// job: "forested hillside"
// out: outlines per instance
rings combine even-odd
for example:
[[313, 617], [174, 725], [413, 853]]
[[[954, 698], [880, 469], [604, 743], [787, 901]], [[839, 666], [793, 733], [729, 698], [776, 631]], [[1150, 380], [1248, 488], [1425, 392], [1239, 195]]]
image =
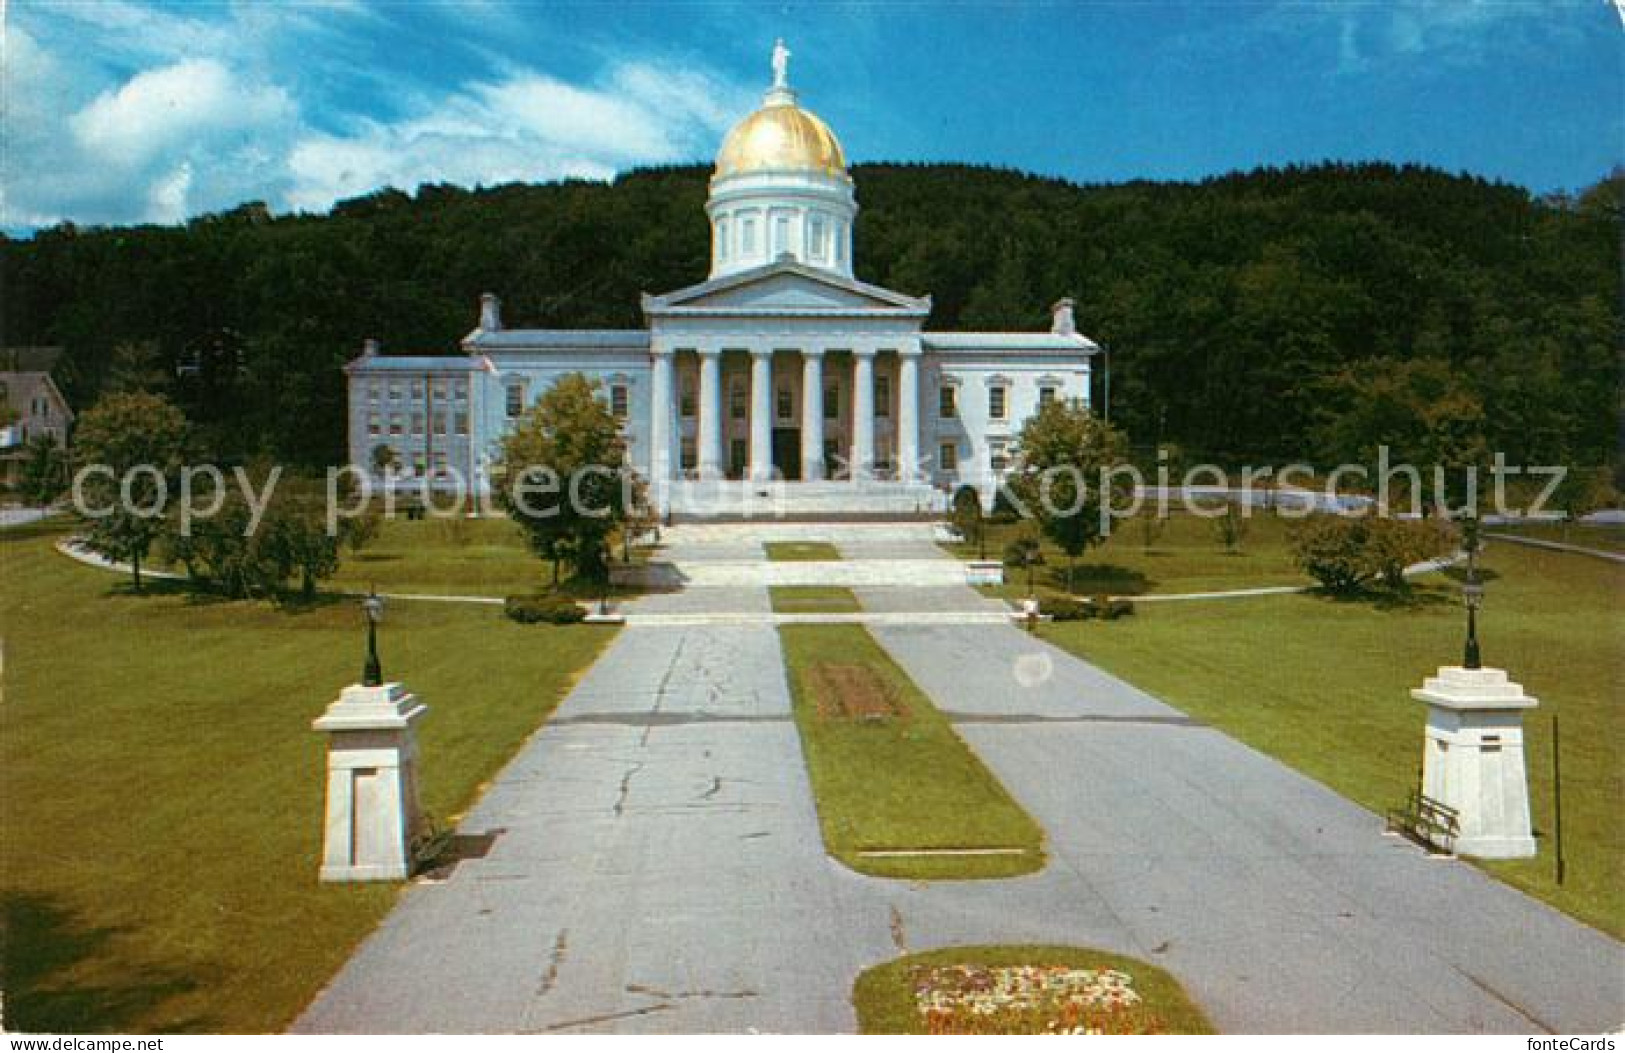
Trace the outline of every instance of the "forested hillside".
[[[1074, 295], [1080, 327], [1112, 348], [1112, 414], [1138, 444], [1177, 442], [1189, 458], [1362, 458], [1379, 437], [1418, 457], [1471, 461], [1499, 449], [1516, 461], [1601, 464], [1613, 457], [1618, 394], [1621, 176], [1570, 200], [1536, 200], [1520, 188], [1418, 168], [1358, 164], [1263, 170], [1195, 183], [1082, 186], [1005, 171], [949, 165], [866, 165], [853, 170], [862, 209], [856, 234], [857, 275], [867, 281], [934, 298], [933, 328], [1045, 328], [1053, 299]], [[480, 292], [500, 294], [511, 326], [640, 326], [639, 293], [666, 291], [703, 279], [708, 257], [703, 167], [632, 172], [610, 185], [587, 183], [386, 191], [337, 206], [330, 215], [275, 217], [256, 204], [175, 227], [47, 230], [2, 244], [4, 345], [62, 344], [69, 397], [81, 407], [114, 387], [166, 390], [200, 424], [213, 448], [319, 465], [342, 456], [344, 386], [339, 369], [373, 335], [394, 352], [447, 352], [473, 326]]]

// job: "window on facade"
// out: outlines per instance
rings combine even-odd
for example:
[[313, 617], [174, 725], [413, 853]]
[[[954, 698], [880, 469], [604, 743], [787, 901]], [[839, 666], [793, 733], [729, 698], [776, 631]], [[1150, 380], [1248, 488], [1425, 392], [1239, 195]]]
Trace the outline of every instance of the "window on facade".
[[375, 403], [379, 401], [381, 397], [381, 386], [376, 383], [368, 384], [367, 392], [368, 400]]
[[466, 381], [459, 380], [453, 383], [453, 395], [455, 399], [460, 401], [466, 400], [468, 393], [468, 386]]
[[697, 466], [697, 449], [695, 440], [691, 438], [683, 438], [680, 444], [680, 468], [684, 471], [694, 470]]
[[877, 375], [874, 379], [875, 414], [877, 418], [889, 418], [891, 405], [890, 378], [884, 375]]
[[836, 384], [826, 385], [824, 400], [824, 418], [833, 420], [838, 418], [840, 414], [839, 395], [839, 388]]
[[838, 262], [844, 262], [846, 255], [845, 227], [838, 225], [834, 228], [835, 244], [835, 257]]
[[731, 419], [738, 420], [744, 420], [747, 415], [747, 404], [745, 387], [742, 381], [736, 379], [731, 382], [729, 389], [729, 410]]
[[455, 416], [455, 428], [458, 435], [468, 435], [469, 431], [469, 417], [466, 412], [458, 411]]
[[680, 415], [684, 418], [692, 418], [696, 416], [696, 395], [693, 381], [684, 382], [680, 397]]
[[820, 261], [826, 259], [827, 249], [826, 243], [827, 237], [826, 221], [822, 215], [814, 214], [809, 220], [807, 229], [808, 249], [809, 258]]
[[433, 426], [434, 434], [443, 436], [447, 434], [447, 415], [443, 412], [436, 412], [433, 416]]
[[729, 259], [729, 238], [730, 228], [728, 218], [722, 218], [717, 221], [716, 234], [716, 239], [718, 258], [722, 260]]
[[617, 384], [611, 386], [610, 393], [611, 413], [618, 419], [625, 420], [629, 413], [629, 390], [626, 384]]
[[957, 389], [952, 386], [945, 385], [939, 388], [939, 399], [938, 416], [943, 419], [952, 419], [957, 417]]
[[425, 474], [426, 464], [425, 459], [423, 454], [419, 453], [413, 456], [413, 466], [414, 474], [421, 475]]
[[511, 381], [506, 386], [506, 396], [505, 411], [507, 416], [511, 418], [517, 417], [523, 414], [525, 405], [525, 384], [520, 381]]
[[776, 415], [781, 420], [790, 420], [793, 415], [793, 402], [791, 390], [787, 387], [779, 387], [776, 392]]
[[756, 250], [756, 226], [754, 218], [745, 218], [740, 221], [740, 230], [741, 252], [746, 255], [753, 254]]
[[1007, 389], [1000, 384], [989, 388], [988, 417], [993, 420], [1003, 420], [1006, 416]]
[[448, 394], [448, 389], [445, 380], [436, 380], [432, 386], [433, 397], [438, 400], [443, 400], [447, 398]]
[[423, 381], [419, 380], [414, 380], [411, 385], [411, 397], [415, 400], [423, 400], [425, 392], [425, 385]]
[[390, 435], [398, 436], [404, 434], [404, 418], [402, 414], [390, 414], [389, 423]]
[[437, 473], [442, 473], [446, 471], [448, 466], [447, 455], [441, 451], [436, 451], [433, 455], [433, 467]]
[[773, 239], [773, 254], [775, 258], [781, 254], [791, 251], [790, 242], [790, 221], [788, 216], [778, 216], [774, 218]]
[[1055, 400], [1056, 394], [1056, 390], [1055, 386], [1045, 385], [1038, 388], [1038, 405], [1041, 410]]
[[368, 418], [368, 434], [374, 436], [381, 435], [383, 430], [382, 419], [378, 414], [370, 414]]
[[990, 450], [990, 463], [993, 470], [997, 472], [1004, 472], [1008, 467], [1010, 462], [1006, 447], [1003, 443], [993, 443]]
[[392, 381], [389, 386], [389, 398], [392, 400], [399, 400], [403, 397], [404, 389], [401, 383], [397, 381]]
[[741, 475], [745, 470], [747, 458], [747, 444], [745, 439], [733, 439], [730, 443], [730, 475]]
[[939, 450], [939, 465], [942, 471], [958, 471], [958, 446], [953, 443], [942, 443]]
[[425, 420], [424, 414], [420, 412], [416, 412], [411, 415], [411, 435], [418, 436], [424, 434]]

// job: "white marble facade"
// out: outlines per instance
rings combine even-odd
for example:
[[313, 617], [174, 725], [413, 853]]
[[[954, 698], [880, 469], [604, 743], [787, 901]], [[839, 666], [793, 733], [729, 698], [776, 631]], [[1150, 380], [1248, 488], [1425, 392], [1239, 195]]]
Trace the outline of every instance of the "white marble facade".
[[630, 458], [664, 506], [685, 488], [708, 481], [780, 479], [830, 492], [829, 481], [853, 481], [859, 489], [931, 488], [941, 493], [967, 482], [989, 494], [1023, 421], [1046, 399], [1088, 400], [1094, 343], [1076, 331], [1068, 299], [1054, 305], [1048, 333], [937, 333], [925, 331], [931, 300], [880, 288], [853, 278], [852, 230], [858, 204], [839, 142], [822, 121], [800, 106], [786, 79], [787, 51], [775, 48], [775, 79], [760, 108], [731, 130], [719, 153], [706, 208], [712, 231], [712, 272], [703, 283], [643, 300], [646, 329], [620, 331], [507, 329], [496, 296], [483, 298], [478, 326], [462, 341], [462, 355], [383, 355], [372, 343], [349, 365], [350, 457], [355, 465], [371, 466], [376, 447], [389, 446], [408, 475], [455, 473], [483, 490], [486, 468], [511, 422], [560, 376], [577, 371], [601, 382], [604, 397], [626, 424]]

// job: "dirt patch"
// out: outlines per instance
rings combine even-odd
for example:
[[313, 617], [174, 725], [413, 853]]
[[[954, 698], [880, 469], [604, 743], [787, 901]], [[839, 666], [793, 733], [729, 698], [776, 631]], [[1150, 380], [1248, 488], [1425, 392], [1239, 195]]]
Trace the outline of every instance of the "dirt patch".
[[897, 719], [905, 715], [898, 686], [868, 666], [830, 663], [818, 663], [809, 670], [809, 679], [816, 696], [816, 711], [820, 719], [873, 722]]

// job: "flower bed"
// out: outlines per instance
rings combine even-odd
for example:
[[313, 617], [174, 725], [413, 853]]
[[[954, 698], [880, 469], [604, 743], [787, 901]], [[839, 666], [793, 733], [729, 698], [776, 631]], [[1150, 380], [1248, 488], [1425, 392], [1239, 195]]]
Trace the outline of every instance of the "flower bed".
[[916, 966], [910, 973], [914, 999], [924, 1031], [935, 1034], [1148, 1034], [1166, 1030], [1156, 1015], [1147, 1010], [1128, 973], [1110, 968], [1095, 969], [1037, 965], [1009, 966], [953, 965], [932, 967]]

